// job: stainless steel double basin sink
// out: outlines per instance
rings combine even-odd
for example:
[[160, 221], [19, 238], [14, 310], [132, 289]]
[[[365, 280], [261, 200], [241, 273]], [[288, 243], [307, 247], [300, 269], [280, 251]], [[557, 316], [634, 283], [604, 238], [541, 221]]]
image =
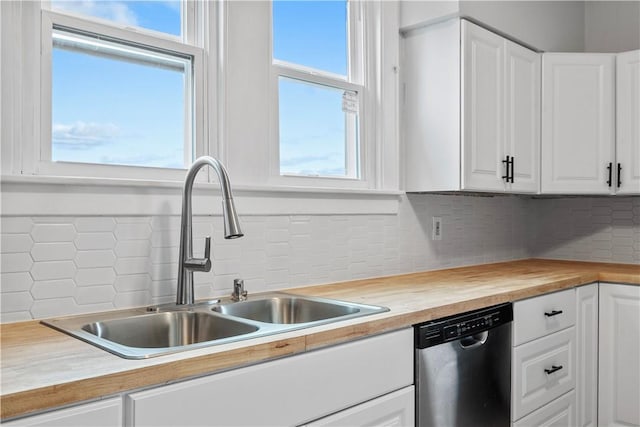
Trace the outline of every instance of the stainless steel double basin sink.
[[294, 295], [274, 292], [249, 297], [246, 301], [234, 302], [217, 300], [197, 303], [189, 306], [165, 305], [46, 320], [42, 323], [99, 347], [124, 358], [140, 359], [193, 349], [243, 340], [295, 330], [387, 311], [387, 308], [329, 299]]

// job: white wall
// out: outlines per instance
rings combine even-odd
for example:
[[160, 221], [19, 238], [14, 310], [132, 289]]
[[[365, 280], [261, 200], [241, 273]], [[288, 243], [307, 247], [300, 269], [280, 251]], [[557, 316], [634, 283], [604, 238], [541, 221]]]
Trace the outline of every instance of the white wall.
[[585, 7], [585, 52], [621, 52], [640, 49], [640, 1], [587, 1]]
[[584, 3], [575, 1], [437, 1], [406, 0], [400, 3], [400, 28], [416, 27], [421, 23], [437, 20], [447, 16], [457, 15], [469, 17], [524, 43], [543, 51], [582, 51], [584, 47]]

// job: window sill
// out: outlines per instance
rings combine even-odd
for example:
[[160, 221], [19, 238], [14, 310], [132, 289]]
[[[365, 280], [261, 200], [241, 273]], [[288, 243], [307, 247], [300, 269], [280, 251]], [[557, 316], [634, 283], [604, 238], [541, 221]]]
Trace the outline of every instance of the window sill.
[[[1, 176], [2, 199], [0, 205], [1, 215], [180, 215], [183, 181], [175, 181], [37, 176]], [[400, 196], [405, 193], [397, 190], [378, 190], [264, 186], [232, 186], [239, 215], [295, 215], [336, 214], [397, 214]], [[217, 185], [202, 182], [195, 185], [193, 210], [196, 215], [220, 215], [219, 202], [220, 193]]]

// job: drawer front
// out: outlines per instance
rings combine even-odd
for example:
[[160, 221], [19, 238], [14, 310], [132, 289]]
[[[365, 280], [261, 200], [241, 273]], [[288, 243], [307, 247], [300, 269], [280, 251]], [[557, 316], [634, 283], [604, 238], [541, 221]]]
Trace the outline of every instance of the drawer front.
[[513, 349], [512, 372], [512, 421], [517, 420], [573, 389], [575, 385], [575, 328], [571, 327], [543, 338], [524, 344]]
[[513, 427], [573, 427], [577, 425], [576, 420], [576, 405], [575, 392], [571, 391], [525, 417], [513, 423]]
[[544, 336], [566, 328], [575, 324], [575, 289], [569, 289], [564, 291], [548, 294], [520, 301], [516, 301], [513, 305], [514, 318], [513, 337], [513, 345], [516, 346]]

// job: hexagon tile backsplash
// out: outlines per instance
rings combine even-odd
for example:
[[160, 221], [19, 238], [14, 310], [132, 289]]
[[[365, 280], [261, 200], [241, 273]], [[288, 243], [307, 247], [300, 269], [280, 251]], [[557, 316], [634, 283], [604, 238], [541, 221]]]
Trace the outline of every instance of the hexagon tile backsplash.
[[[223, 296], [230, 292], [234, 278], [243, 277], [248, 291], [253, 292], [450, 267], [525, 258], [532, 256], [619, 262], [640, 262], [640, 198], [537, 200], [514, 197], [486, 197], [427, 195], [410, 195], [401, 198], [399, 214], [392, 215], [240, 216], [245, 238], [225, 241], [222, 236], [222, 219], [218, 216], [194, 216], [194, 254], [202, 256], [205, 235], [212, 235], [212, 273], [195, 273], [196, 298]], [[1, 217], [0, 322], [8, 322], [98, 311], [172, 301], [175, 296], [180, 218], [175, 216], [91, 217], [37, 217]], [[443, 240], [431, 241], [431, 216], [443, 217]]]

